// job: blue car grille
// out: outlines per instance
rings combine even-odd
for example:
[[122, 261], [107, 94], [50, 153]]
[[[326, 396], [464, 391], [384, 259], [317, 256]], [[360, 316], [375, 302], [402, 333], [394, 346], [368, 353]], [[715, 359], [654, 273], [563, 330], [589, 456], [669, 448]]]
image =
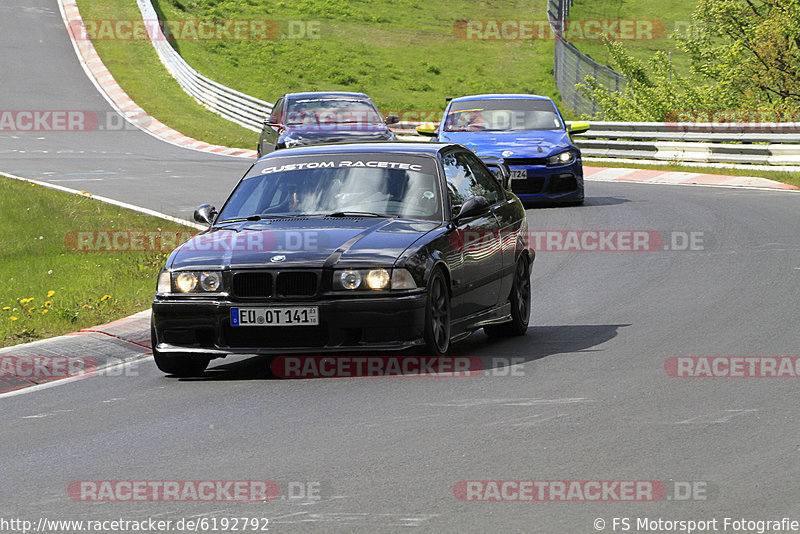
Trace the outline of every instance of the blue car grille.
[[504, 161], [507, 165], [512, 166], [522, 165], [527, 166], [542, 166], [546, 165], [546, 158], [504, 158]]
[[512, 191], [516, 194], [536, 194], [541, 193], [545, 183], [545, 178], [540, 176], [536, 176], [532, 177], [529, 177], [525, 180], [516, 180], [512, 181]]

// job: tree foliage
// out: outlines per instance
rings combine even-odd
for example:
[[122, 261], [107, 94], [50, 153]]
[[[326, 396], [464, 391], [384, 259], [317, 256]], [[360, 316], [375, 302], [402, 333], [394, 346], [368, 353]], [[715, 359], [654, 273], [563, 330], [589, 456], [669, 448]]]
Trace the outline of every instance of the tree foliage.
[[691, 68], [689, 73], [677, 73], [663, 51], [644, 62], [632, 57], [619, 42], [606, 41], [614, 66], [628, 81], [624, 90], [617, 92], [608, 90], [590, 77], [578, 87], [603, 110], [602, 118], [612, 120], [665, 121], [681, 111], [738, 110], [772, 110], [779, 114], [800, 110], [800, 0], [700, 0], [692, 17], [694, 21], [686, 34], [673, 36], [690, 58]]

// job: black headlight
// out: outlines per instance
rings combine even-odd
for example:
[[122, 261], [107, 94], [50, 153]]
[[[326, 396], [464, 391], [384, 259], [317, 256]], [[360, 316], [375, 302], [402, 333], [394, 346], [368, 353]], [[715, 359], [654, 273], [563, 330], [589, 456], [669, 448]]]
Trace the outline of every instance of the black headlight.
[[162, 271], [159, 276], [157, 292], [166, 294], [171, 293], [181, 294], [214, 293], [219, 293], [223, 291], [223, 285], [222, 272], [218, 271], [178, 271], [172, 272], [166, 271]]
[[376, 268], [374, 269], [347, 269], [334, 271], [333, 275], [332, 286], [334, 290], [364, 290], [369, 291], [391, 289], [416, 289], [417, 285], [411, 275], [406, 269], [398, 268], [390, 269]]

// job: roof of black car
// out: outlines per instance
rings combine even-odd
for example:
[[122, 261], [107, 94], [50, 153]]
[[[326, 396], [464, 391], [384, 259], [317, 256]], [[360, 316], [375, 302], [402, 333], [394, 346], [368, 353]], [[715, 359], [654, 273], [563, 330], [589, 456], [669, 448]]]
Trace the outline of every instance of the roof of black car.
[[459, 146], [449, 143], [381, 142], [373, 143], [358, 143], [336, 144], [313, 145], [277, 150], [261, 158], [262, 159], [274, 157], [329, 154], [352, 153], [400, 153], [412, 155], [423, 155], [434, 156], [445, 147], [452, 146]]
[[320, 91], [316, 92], [309, 92], [289, 93], [285, 96], [294, 100], [296, 99], [309, 98], [311, 99], [316, 98], [330, 98], [345, 97], [365, 99], [369, 98], [366, 94], [357, 92], [329, 91]]

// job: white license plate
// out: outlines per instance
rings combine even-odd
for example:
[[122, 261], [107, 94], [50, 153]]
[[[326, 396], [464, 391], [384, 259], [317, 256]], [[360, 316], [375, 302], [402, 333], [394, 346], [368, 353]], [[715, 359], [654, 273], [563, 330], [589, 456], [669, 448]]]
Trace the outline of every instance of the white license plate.
[[319, 324], [319, 316], [318, 307], [271, 307], [267, 308], [231, 308], [231, 326], [313, 326]]
[[522, 180], [527, 179], [527, 170], [523, 169], [524, 170], [511, 170], [510, 172], [510, 176], [512, 180]]

